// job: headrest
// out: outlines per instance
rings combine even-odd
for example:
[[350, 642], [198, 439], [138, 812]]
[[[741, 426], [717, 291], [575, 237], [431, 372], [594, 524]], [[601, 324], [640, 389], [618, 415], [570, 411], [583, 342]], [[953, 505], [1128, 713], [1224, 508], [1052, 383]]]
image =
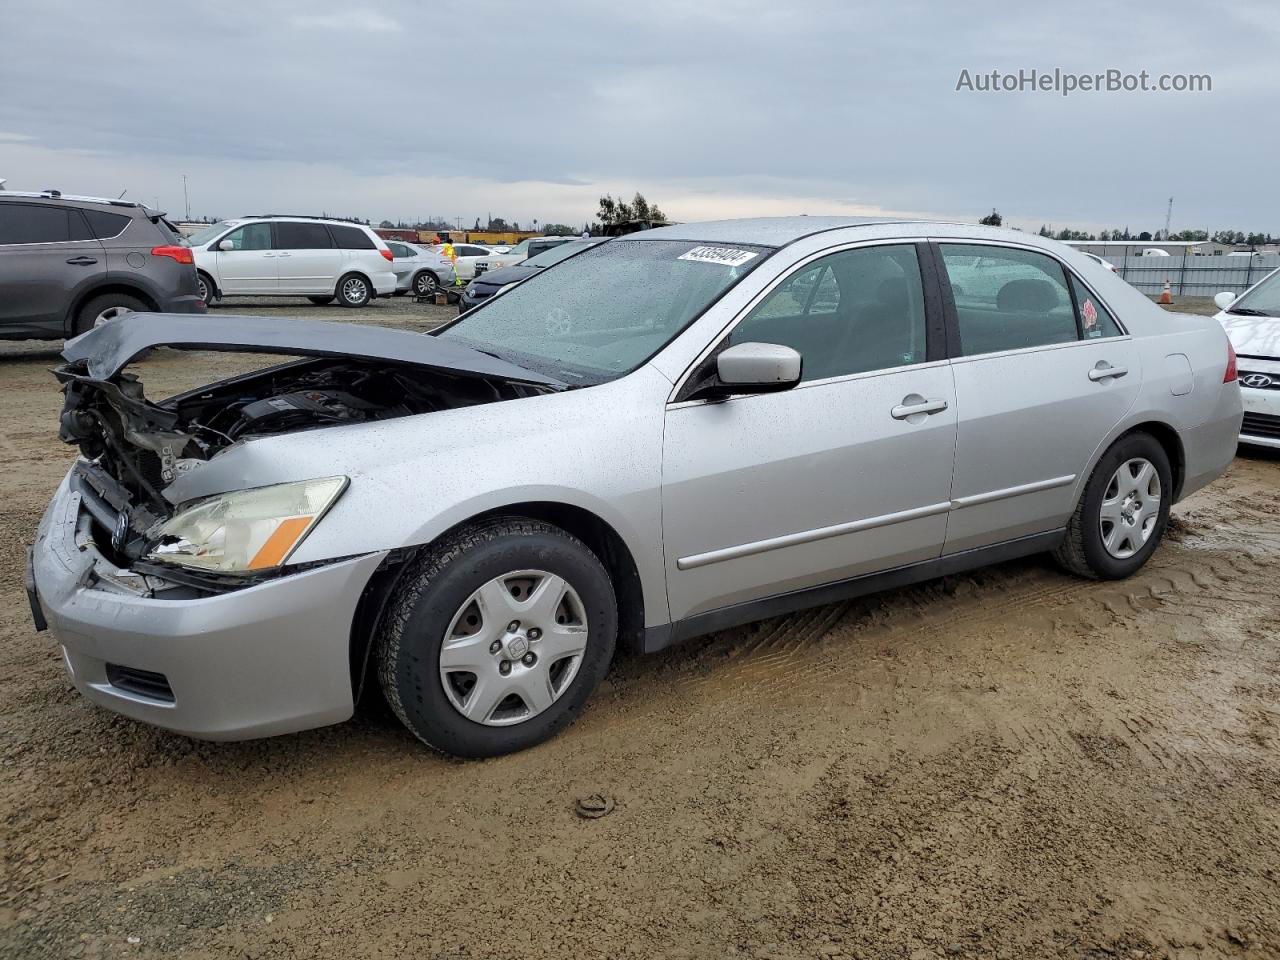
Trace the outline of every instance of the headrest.
[[1034, 279], [1018, 279], [1007, 282], [1000, 288], [997, 298], [997, 308], [1002, 311], [1033, 312], [1046, 312], [1058, 306], [1059, 296], [1057, 289], [1048, 280]]

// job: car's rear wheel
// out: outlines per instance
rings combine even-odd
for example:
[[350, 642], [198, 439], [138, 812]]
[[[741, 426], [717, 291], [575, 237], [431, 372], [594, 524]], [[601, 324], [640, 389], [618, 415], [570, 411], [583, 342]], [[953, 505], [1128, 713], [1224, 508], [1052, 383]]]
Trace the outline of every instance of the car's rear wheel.
[[616, 644], [617, 612], [613, 586], [600, 560], [581, 541], [556, 527], [529, 519], [508, 516], [463, 529], [430, 548], [404, 575], [375, 637], [381, 686], [393, 711], [416, 737], [441, 752], [466, 757], [487, 757], [521, 750], [546, 740], [570, 724], [608, 669]]
[[95, 297], [86, 302], [79, 312], [75, 322], [75, 333], [80, 334], [103, 324], [110, 320], [135, 312], [148, 310], [147, 306], [137, 298], [126, 294], [111, 293]]
[[419, 296], [426, 296], [435, 292], [439, 287], [439, 281], [435, 274], [428, 271], [423, 271], [414, 278], [413, 287], [415, 294]]
[[332, 294], [327, 296], [308, 296], [307, 299], [312, 303], [316, 305], [326, 305], [333, 302], [335, 298]]
[[1120, 579], [1130, 576], [1143, 566], [1156, 548], [1166, 529], [1173, 490], [1172, 473], [1168, 457], [1162, 445], [1150, 434], [1139, 432], [1123, 436], [1106, 451], [1092, 473], [1076, 510], [1068, 524], [1066, 540], [1055, 552], [1056, 560], [1070, 572], [1096, 579]]
[[356, 308], [365, 306], [371, 300], [372, 292], [369, 282], [363, 275], [351, 273], [343, 276], [337, 284], [336, 293], [338, 299], [342, 306]]
[[207, 306], [212, 306], [217, 298], [216, 286], [210, 277], [206, 274], [202, 272], [197, 272], [198, 291], [201, 298]]

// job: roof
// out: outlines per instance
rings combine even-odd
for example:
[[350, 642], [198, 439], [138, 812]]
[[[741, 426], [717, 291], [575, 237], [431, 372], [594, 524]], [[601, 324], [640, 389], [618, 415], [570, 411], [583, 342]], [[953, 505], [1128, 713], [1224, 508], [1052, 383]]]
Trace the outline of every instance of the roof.
[[39, 192], [0, 190], [0, 199], [19, 199], [58, 200], [85, 203], [95, 203], [121, 207], [136, 208], [144, 208], [143, 204], [133, 201], [124, 200], [116, 198], [104, 198], [87, 196], [63, 194], [57, 191], [48, 190]]
[[895, 217], [794, 216], [784, 217], [718, 220], [656, 228], [627, 235], [627, 240], [681, 240], [748, 243], [769, 246], [781, 246], [812, 234], [841, 228], [896, 223], [924, 223], [948, 221], [926, 221]]

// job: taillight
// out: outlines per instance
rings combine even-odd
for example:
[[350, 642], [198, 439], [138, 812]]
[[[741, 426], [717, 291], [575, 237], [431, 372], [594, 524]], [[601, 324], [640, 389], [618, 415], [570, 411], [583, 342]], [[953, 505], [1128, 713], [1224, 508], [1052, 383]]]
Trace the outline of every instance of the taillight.
[[1223, 383], [1235, 382], [1238, 376], [1237, 363], [1237, 357], [1233, 346], [1229, 340], [1228, 343], [1227, 364], [1223, 379]]
[[152, 256], [168, 257], [173, 259], [177, 262], [183, 264], [194, 264], [194, 258], [191, 249], [188, 247], [176, 245], [165, 245], [154, 247], [151, 251]]
[[392, 252], [388, 249], [380, 249], [381, 256], [388, 261], [393, 261], [393, 256]]

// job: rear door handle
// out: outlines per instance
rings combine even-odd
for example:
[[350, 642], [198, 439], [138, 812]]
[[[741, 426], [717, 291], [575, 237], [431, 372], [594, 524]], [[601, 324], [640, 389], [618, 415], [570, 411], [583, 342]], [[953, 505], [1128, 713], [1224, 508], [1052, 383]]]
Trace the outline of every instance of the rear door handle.
[[1127, 368], [1112, 366], [1105, 361], [1100, 361], [1095, 367], [1089, 371], [1088, 376], [1091, 381], [1096, 382], [1100, 382], [1109, 378], [1119, 378], [1125, 376], [1128, 372]]
[[98, 262], [97, 259], [86, 256], [78, 256], [73, 258], [66, 260], [67, 264], [72, 265], [83, 266], [94, 265]]
[[291, 255], [290, 253], [286, 252], [281, 252], [277, 254], [275, 254], [279, 257], [290, 257]]
[[931, 415], [944, 411], [949, 408], [946, 400], [926, 400], [916, 395], [912, 395], [905, 398], [903, 403], [893, 407], [890, 412], [893, 419], [904, 420], [918, 414]]

